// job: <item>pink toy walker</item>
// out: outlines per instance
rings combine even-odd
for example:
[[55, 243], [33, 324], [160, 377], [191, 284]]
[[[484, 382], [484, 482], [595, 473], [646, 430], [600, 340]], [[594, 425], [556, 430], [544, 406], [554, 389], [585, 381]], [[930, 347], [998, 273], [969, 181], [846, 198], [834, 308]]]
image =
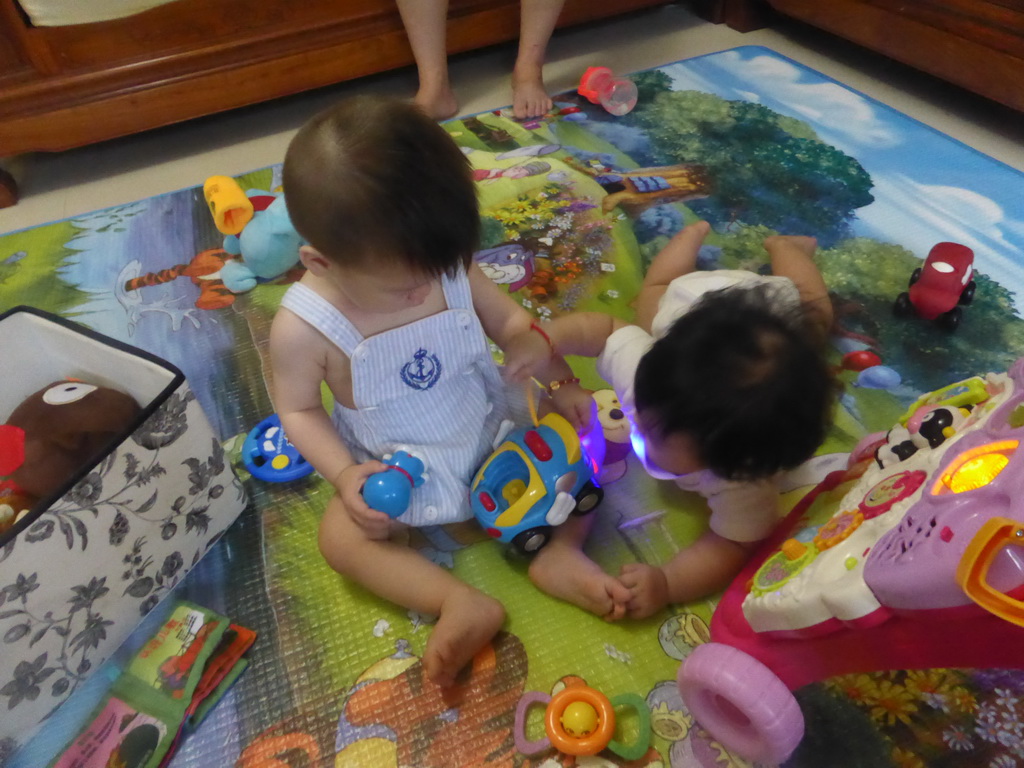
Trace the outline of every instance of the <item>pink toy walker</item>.
[[829, 676], [868, 671], [949, 667], [1024, 668], [1024, 415], [1024, 357], [1005, 374], [991, 374], [959, 382], [920, 398], [900, 421], [905, 424], [919, 408], [942, 406], [957, 409], [965, 418], [936, 445], [927, 444], [895, 463], [868, 459], [829, 476], [798, 505], [727, 590], [711, 621], [711, 642], [694, 650], [677, 674], [682, 697], [693, 716], [722, 746], [749, 760], [776, 765], [789, 757], [803, 737], [803, 716], [791, 691]]

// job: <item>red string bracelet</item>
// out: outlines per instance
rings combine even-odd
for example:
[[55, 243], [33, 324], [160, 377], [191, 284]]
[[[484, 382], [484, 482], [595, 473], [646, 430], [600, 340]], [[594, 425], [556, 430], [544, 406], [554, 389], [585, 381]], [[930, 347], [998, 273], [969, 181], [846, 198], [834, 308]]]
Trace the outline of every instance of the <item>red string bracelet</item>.
[[542, 336], [548, 345], [552, 356], [556, 354], [555, 346], [552, 340], [546, 331], [545, 331], [535, 322], [531, 322], [530, 327], [531, 330], [535, 331]]
[[547, 392], [549, 396], [551, 395], [560, 388], [564, 386], [579, 384], [581, 380], [577, 377], [572, 377], [558, 381], [554, 381], [549, 384], [547, 388]]

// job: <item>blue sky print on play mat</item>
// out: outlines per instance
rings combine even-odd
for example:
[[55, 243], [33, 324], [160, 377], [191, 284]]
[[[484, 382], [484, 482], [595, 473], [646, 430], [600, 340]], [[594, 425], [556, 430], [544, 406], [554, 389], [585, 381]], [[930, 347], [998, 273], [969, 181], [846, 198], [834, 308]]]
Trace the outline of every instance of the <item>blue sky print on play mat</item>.
[[758, 102], [776, 111], [809, 122], [822, 139], [857, 159], [873, 178], [875, 203], [857, 211], [856, 234], [903, 245], [922, 258], [935, 243], [947, 240], [962, 243], [975, 250], [977, 269], [1014, 292], [1018, 314], [1024, 315], [1024, 292], [1014, 289], [1024, 284], [1024, 178], [1018, 171], [932, 130], [902, 114], [767, 49], [750, 46], [676, 63], [662, 69], [672, 77], [675, 90], [700, 90], [726, 98]]

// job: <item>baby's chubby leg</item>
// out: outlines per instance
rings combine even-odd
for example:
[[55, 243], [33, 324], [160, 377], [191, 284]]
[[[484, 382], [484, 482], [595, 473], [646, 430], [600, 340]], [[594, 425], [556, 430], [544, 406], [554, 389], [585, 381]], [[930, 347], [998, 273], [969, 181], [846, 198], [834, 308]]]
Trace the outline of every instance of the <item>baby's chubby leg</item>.
[[616, 578], [606, 573], [582, 551], [582, 546], [592, 525], [593, 513], [584, 517], [571, 517], [554, 531], [551, 541], [536, 554], [529, 568], [529, 576], [536, 586], [547, 594], [578, 606], [609, 621], [618, 620], [624, 616], [630, 595], [629, 590]]
[[695, 271], [700, 249], [711, 228], [707, 221], [697, 221], [686, 226], [673, 236], [670, 240], [655, 257], [645, 275], [643, 283], [635, 301], [636, 315], [635, 323], [649, 332], [658, 308], [658, 303], [672, 281], [681, 276]]
[[826, 340], [833, 323], [833, 309], [827, 286], [814, 260], [817, 244], [815, 237], [790, 235], [777, 235], [764, 238], [764, 247], [769, 255], [773, 274], [790, 278], [797, 288], [806, 313], [813, 326], [820, 332], [822, 340]]
[[352, 519], [338, 496], [334, 496], [328, 504], [320, 526], [319, 543], [321, 553], [332, 568], [381, 597], [399, 605], [424, 614], [439, 616], [423, 654], [423, 667], [428, 678], [442, 687], [451, 686], [459, 672], [495, 635], [504, 621], [505, 611], [499, 602], [459, 580], [449, 572], [409, 548], [388, 540], [371, 539]]
[[807, 257], [812, 257], [815, 253], [817, 246], [817, 239], [811, 236], [791, 235], [772, 235], [764, 239], [763, 244], [769, 254], [783, 253], [789, 251]]

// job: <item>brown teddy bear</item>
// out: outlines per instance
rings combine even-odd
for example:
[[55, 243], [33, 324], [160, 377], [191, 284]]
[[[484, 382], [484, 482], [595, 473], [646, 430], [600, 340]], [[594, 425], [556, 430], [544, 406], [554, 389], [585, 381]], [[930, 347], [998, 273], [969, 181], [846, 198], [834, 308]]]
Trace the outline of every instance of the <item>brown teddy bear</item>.
[[57, 492], [82, 469], [92, 464], [111, 447], [112, 442], [135, 424], [141, 413], [140, 405], [131, 396], [117, 390], [68, 378], [46, 386], [25, 399], [11, 414], [6, 423], [0, 426], [0, 474], [8, 478], [0, 484], [0, 533], [4, 532], [39, 502]]

